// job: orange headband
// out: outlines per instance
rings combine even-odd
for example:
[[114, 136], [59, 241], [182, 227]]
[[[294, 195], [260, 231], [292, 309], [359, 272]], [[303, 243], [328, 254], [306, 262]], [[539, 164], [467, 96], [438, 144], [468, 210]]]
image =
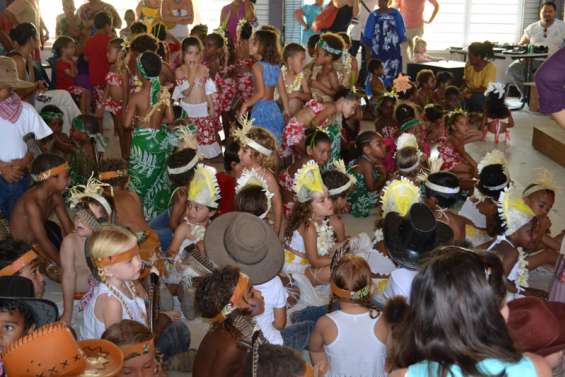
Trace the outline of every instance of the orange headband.
[[361, 289], [357, 291], [351, 291], [347, 290], [337, 287], [333, 281], [331, 283], [331, 290], [334, 295], [340, 298], [344, 298], [358, 300], [363, 298], [369, 295], [369, 285], [368, 285]]
[[130, 260], [134, 257], [139, 254], [139, 247], [136, 245], [130, 249], [120, 253], [113, 255], [99, 258], [95, 258], [95, 263], [97, 267], [106, 267], [118, 263]]
[[9, 265], [0, 270], [0, 276], [12, 276], [38, 257], [36, 253], [32, 248], [25, 253]]
[[214, 322], [223, 322], [227, 316], [233, 312], [241, 301], [243, 295], [248, 288], [250, 283], [249, 277], [245, 274], [240, 272], [240, 273], [236, 287], [235, 287], [229, 302], [212, 320]]
[[138, 343], [120, 346], [120, 347], [124, 355], [124, 360], [127, 360], [131, 355], [136, 354], [143, 355], [155, 351], [154, 341], [155, 340], [152, 339]]
[[53, 176], [60, 174], [69, 170], [69, 166], [67, 162], [64, 162], [64, 163], [60, 165], [50, 169], [46, 171], [36, 175], [32, 175], [32, 179], [33, 178], [35, 182], [40, 182], [44, 181]]
[[106, 181], [115, 178], [128, 176], [128, 171], [125, 169], [121, 170], [109, 171], [101, 172], [97, 175], [101, 181]]

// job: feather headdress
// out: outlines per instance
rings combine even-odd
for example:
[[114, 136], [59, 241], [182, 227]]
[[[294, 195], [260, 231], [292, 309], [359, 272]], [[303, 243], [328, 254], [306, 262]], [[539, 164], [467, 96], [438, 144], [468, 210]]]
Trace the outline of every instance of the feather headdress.
[[237, 181], [236, 190], [236, 195], [244, 188], [250, 186], [259, 186], [265, 194], [267, 201], [267, 209], [264, 213], [259, 216], [259, 218], [263, 219], [267, 216], [271, 209], [272, 205], [272, 199], [274, 195], [269, 189], [266, 180], [260, 175], [259, 175], [255, 169], [245, 169]]
[[190, 183], [188, 193], [188, 200], [192, 201], [201, 205], [212, 208], [218, 208], [219, 204], [219, 200], [221, 197], [219, 185], [216, 176], [216, 170], [212, 167], [202, 164], [198, 164], [195, 170], [194, 176]]
[[402, 216], [406, 215], [413, 204], [421, 201], [421, 197], [419, 188], [414, 183], [405, 177], [389, 182], [383, 190], [382, 193], [381, 199], [383, 215], [384, 216], [391, 212], [396, 212]]
[[253, 123], [253, 119], [250, 120], [247, 115], [241, 116], [238, 120], [242, 128], [235, 129], [233, 132], [233, 136], [238, 139], [241, 145], [245, 145], [268, 157], [272, 155], [273, 151], [262, 145], [250, 138], [248, 136], [249, 131], [254, 127]]
[[331, 189], [328, 192], [330, 196], [335, 196], [343, 193], [350, 189], [354, 185], [357, 183], [357, 179], [351, 174], [347, 170], [344, 161], [341, 159], [333, 161], [334, 169], [337, 171], [345, 175], [349, 178], [348, 182], [342, 186]]
[[315, 161], [311, 160], [306, 163], [295, 173], [294, 180], [294, 189], [297, 199], [301, 203], [305, 203], [313, 199], [315, 194], [322, 194], [325, 192], [326, 188], [323, 183], [319, 167]]
[[522, 195], [524, 198], [536, 192], [546, 190], [551, 191], [555, 193], [559, 191], [559, 189], [556, 185], [554, 181], [554, 177], [552, 173], [545, 169], [541, 168], [542, 169], [537, 169], [538, 172], [532, 184], [529, 185], [524, 191]]
[[499, 215], [506, 229], [505, 234], [510, 235], [514, 233], [529, 222], [535, 215], [531, 208], [528, 206], [514, 188], [509, 187], [500, 194], [498, 205]]
[[507, 161], [502, 151], [495, 149], [490, 152], [486, 153], [482, 160], [478, 163], [477, 168], [479, 175], [486, 166], [499, 164], [503, 166], [505, 173], [508, 178], [507, 170], [506, 172]]
[[83, 198], [90, 198], [98, 202], [104, 209], [109, 216], [113, 215], [112, 214], [112, 210], [110, 205], [108, 201], [102, 196], [105, 187], [113, 188], [110, 184], [104, 183], [95, 178], [94, 179], [94, 172], [87, 181], [86, 185], [77, 185], [72, 187], [68, 190], [69, 194], [69, 199], [68, 199], [71, 209], [74, 209]]

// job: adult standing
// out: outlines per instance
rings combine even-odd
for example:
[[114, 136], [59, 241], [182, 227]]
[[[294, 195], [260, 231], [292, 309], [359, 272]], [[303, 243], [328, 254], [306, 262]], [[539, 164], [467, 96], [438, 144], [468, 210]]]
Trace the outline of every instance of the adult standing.
[[188, 36], [188, 25], [194, 23], [194, 12], [192, 0], [163, 0], [161, 10], [161, 16], [162, 20], [169, 28], [169, 33], [181, 41]]
[[221, 11], [220, 22], [221, 27], [225, 30], [228, 38], [233, 46], [235, 46], [237, 41], [237, 26], [240, 20], [244, 19], [251, 23], [256, 23], [256, 17], [254, 5], [250, 0], [233, 0], [231, 3], [223, 7]]
[[104, 11], [111, 16], [112, 20], [112, 25], [114, 29], [121, 29], [122, 21], [118, 13], [115, 8], [111, 5], [100, 0], [88, 0], [88, 2], [79, 7], [78, 14], [81, 19], [85, 24], [88, 29], [92, 29], [92, 32], [96, 31], [93, 29], [94, 23], [94, 18], [98, 12]]
[[384, 70], [383, 81], [386, 87], [391, 86], [393, 81], [401, 71], [402, 67], [402, 60], [401, 45], [405, 40], [405, 26], [400, 12], [396, 9], [390, 7], [391, 0], [378, 0], [378, 9], [372, 12], [368, 17], [363, 36], [362, 42], [369, 47], [372, 57], [380, 59], [383, 63]]
[[161, 23], [161, 7], [162, 3], [161, 0], [140, 0], [136, 8], [136, 12], [137, 18], [145, 24], [147, 28], [148, 32], [151, 32], [153, 25]]
[[[520, 41], [520, 45], [540, 45], [548, 47], [548, 55], [550, 56], [560, 49], [565, 39], [565, 24], [562, 20], [556, 19], [557, 9], [555, 3], [549, 1], [544, 3], [540, 9], [540, 20], [533, 23], [527, 26]], [[511, 81], [516, 87], [524, 99], [524, 82], [526, 78], [526, 62], [518, 60], [509, 65], [507, 73]], [[533, 60], [531, 69], [535, 71], [543, 62], [543, 60]]]
[[317, 16], [322, 12], [324, 0], [315, 0], [314, 4], [307, 4], [295, 10], [294, 16], [297, 21], [303, 28], [301, 32], [301, 45], [306, 46], [310, 37], [317, 33], [312, 30], [312, 25]]
[[[39, 32], [40, 43], [34, 53], [34, 59], [39, 61], [39, 50], [48, 39], [49, 35], [48, 31], [42, 20], [38, 0], [14, 0], [8, 5], [3, 13], [7, 22], [4, 26], [6, 32], [8, 32], [14, 27], [22, 23], [30, 23], [34, 25]], [[5, 46], [13, 47], [9, 43]]]
[[[413, 53], [413, 39], [417, 36], [423, 36], [424, 32], [424, 24], [431, 24], [439, 12], [440, 7], [437, 0], [396, 0], [395, 8], [398, 8], [403, 18], [406, 29], [406, 41], [403, 46], [403, 70], [406, 71], [406, 66]], [[433, 6], [433, 12], [428, 21], [424, 21], [424, 13], [425, 5], [427, 1]]]
[[351, 31], [351, 35], [352, 45], [349, 53], [356, 58], [360, 47], [362, 47], [362, 62], [359, 74], [359, 83], [364, 83], [367, 75], [367, 64], [366, 57], [368, 53], [365, 46], [361, 44], [362, 35], [369, 16], [375, 9], [377, 4], [377, 0], [360, 0], [360, 9], [359, 16], [353, 19], [353, 27]]
[[360, 11], [359, 6], [359, 0], [331, 0], [334, 7], [337, 8], [337, 13], [333, 22], [332, 26], [322, 31], [327, 32], [332, 32], [336, 33], [343, 32], [347, 32], [348, 29], [354, 17], [358, 16]]
[[565, 129], [565, 48], [562, 48], [545, 61], [538, 70], [535, 76], [536, 87], [539, 94], [540, 108], [540, 112], [550, 115], [561, 127]]

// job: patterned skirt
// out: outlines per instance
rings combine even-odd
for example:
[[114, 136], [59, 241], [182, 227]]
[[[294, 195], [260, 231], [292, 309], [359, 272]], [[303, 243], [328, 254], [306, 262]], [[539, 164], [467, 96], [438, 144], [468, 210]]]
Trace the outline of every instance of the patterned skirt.
[[165, 125], [159, 129], [143, 128], [136, 128], [133, 133], [128, 168], [130, 179], [130, 188], [139, 195], [143, 206], [146, 220], [150, 221], [164, 210], [168, 208], [168, 203], [171, 193], [171, 188], [167, 173], [167, 160], [172, 151], [171, 137]]

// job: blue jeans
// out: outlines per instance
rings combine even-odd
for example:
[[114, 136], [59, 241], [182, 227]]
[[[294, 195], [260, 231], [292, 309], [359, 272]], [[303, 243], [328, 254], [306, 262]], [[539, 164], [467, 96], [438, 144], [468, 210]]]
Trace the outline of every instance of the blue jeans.
[[281, 332], [282, 337], [284, 346], [291, 348], [297, 351], [302, 351], [306, 350], [308, 346], [311, 333], [312, 333], [316, 323], [315, 321], [302, 321], [304, 322], [295, 323], [291, 325], [286, 326]]
[[166, 252], [168, 249], [173, 236], [173, 232], [169, 225], [170, 218], [169, 209], [167, 209], [160, 214], [151, 221], [149, 225], [152, 229], [156, 231], [160, 239], [163, 252]]
[[30, 178], [29, 173], [26, 172], [19, 181], [13, 183], [9, 183], [5, 181], [3, 177], [0, 177], [0, 213], [4, 216], [8, 221], [11, 213], [15, 206], [17, 201], [25, 192], [29, 186], [29, 182]]
[[166, 327], [158, 338], [156, 344], [157, 351], [163, 355], [165, 360], [177, 354], [185, 352], [189, 350], [190, 342], [190, 332], [187, 326], [180, 320], [173, 322]]

